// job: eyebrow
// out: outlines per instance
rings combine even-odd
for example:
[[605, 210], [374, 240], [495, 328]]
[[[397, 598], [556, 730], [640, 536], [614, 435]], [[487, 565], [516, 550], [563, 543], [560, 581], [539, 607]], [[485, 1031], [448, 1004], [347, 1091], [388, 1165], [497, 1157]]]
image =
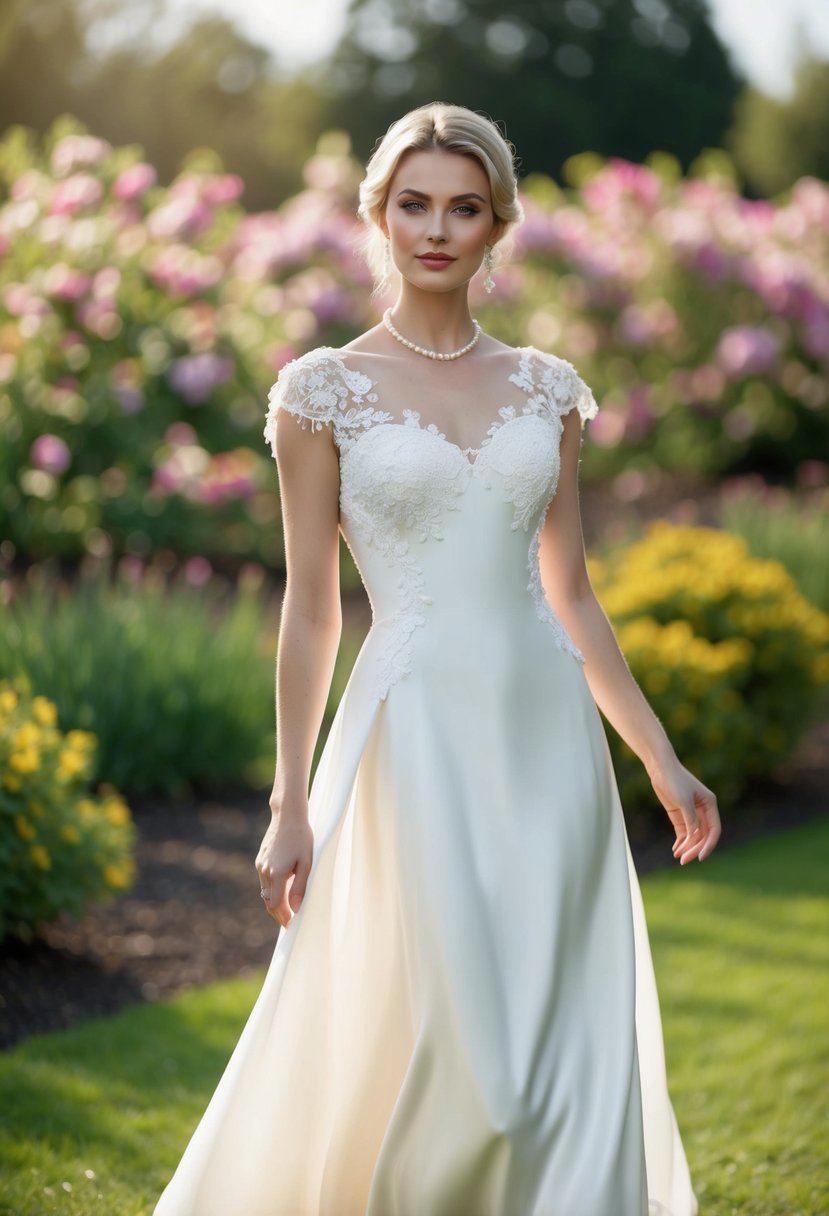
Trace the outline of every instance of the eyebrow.
[[[469, 193], [453, 196], [449, 202], [457, 202], [469, 199], [476, 199], [482, 203], [486, 204], [487, 200], [477, 193], [469, 192]], [[398, 192], [398, 198], [403, 194], [409, 194], [421, 199], [428, 200], [431, 196], [415, 189], [405, 188]]]

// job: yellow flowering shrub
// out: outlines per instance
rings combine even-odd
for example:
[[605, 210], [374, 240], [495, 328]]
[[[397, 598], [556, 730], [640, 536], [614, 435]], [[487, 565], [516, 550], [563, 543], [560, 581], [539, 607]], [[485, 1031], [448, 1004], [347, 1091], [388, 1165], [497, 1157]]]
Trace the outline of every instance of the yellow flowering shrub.
[[0, 681], [0, 940], [9, 933], [27, 937], [38, 924], [50, 921], [61, 912], [80, 915], [88, 903], [104, 899], [131, 886], [134, 870], [132, 856], [134, 829], [129, 808], [114, 787], [102, 785], [94, 795], [88, 787], [97, 744], [95, 736], [79, 729], [61, 733], [55, 704], [43, 696], [32, 695], [25, 681]]
[[[813, 715], [829, 677], [829, 618], [805, 599], [781, 562], [754, 558], [741, 537], [718, 529], [674, 525], [657, 520], [638, 541], [618, 549], [603, 561], [591, 556], [588, 567], [595, 592], [612, 623], [631, 671], [663, 724], [682, 763], [714, 790], [721, 805], [733, 804], [749, 780], [770, 774], [791, 752]], [[623, 799], [632, 807], [653, 799], [650, 783], [640, 762], [614, 731], [608, 733]]]

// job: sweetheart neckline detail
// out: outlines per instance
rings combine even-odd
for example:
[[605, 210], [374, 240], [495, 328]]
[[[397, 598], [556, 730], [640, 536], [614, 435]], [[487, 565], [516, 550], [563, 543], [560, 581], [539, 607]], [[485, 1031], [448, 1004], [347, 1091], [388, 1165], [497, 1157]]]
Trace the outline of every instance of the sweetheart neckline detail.
[[[496, 420], [490, 427], [479, 447], [464, 448], [448, 438], [433, 424], [423, 425], [418, 411], [407, 411], [411, 418], [405, 421], [386, 420], [375, 423], [359, 435], [342, 455], [345, 456], [370, 434], [385, 427], [391, 427], [418, 432], [430, 436], [456, 452], [471, 471], [479, 465], [481, 454], [489, 448], [497, 435], [512, 424], [524, 419], [535, 418], [545, 422], [545, 416], [529, 411]], [[474, 453], [474, 459], [469, 459], [468, 453]], [[508, 410], [515, 407], [501, 407]], [[417, 416], [417, 421], [413, 420], [413, 416]]]

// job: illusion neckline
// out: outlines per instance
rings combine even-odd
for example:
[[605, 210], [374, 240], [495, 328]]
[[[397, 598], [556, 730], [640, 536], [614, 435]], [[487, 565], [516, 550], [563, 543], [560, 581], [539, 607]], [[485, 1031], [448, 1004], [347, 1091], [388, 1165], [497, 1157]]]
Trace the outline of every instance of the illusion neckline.
[[[385, 409], [378, 393], [375, 404], [380, 412], [388, 415], [388, 420], [377, 424], [372, 429], [386, 425], [418, 430], [431, 435], [457, 452], [472, 470], [478, 465], [481, 453], [488, 448], [494, 436], [506, 426], [522, 417], [537, 416], [526, 409], [526, 395], [519, 414], [518, 407], [507, 403], [499, 407], [494, 418], [478, 446], [463, 447], [446, 436], [435, 423], [424, 424], [419, 410], [409, 409], [403, 411], [405, 418], [401, 421], [395, 420], [389, 411]], [[330, 345], [317, 348], [320, 353], [333, 355], [352, 374], [364, 377], [374, 391], [379, 382], [365, 370], [348, 364], [347, 357], [351, 352]], [[530, 345], [512, 348], [519, 354], [518, 365], [504, 377], [507, 384], [514, 376], [520, 376], [524, 359], [537, 349]], [[514, 414], [506, 419], [502, 415], [503, 410], [515, 410]], [[406, 414], [415, 417], [416, 421], [406, 420]], [[471, 453], [475, 459], [468, 458]]]

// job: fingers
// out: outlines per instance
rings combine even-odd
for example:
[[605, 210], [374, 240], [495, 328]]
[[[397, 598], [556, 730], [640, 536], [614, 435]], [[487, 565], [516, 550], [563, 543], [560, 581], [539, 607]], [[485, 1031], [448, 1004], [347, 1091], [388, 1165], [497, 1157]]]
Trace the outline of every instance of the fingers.
[[716, 846], [721, 836], [721, 822], [716, 798], [713, 793], [709, 791], [709, 800], [705, 811], [707, 827], [707, 837], [704, 845], [699, 854], [699, 860], [701, 861], [708, 857]]
[[713, 792], [700, 784], [694, 793], [694, 807], [690, 810], [682, 810], [683, 830], [677, 824], [677, 837], [673, 847], [673, 855], [684, 865], [695, 859], [702, 861], [708, 857], [717, 845], [721, 834], [721, 824], [716, 797]]
[[[268, 912], [283, 928], [287, 927], [300, 907], [304, 897], [308, 874], [307, 867], [297, 866], [296, 873], [279, 874], [269, 870], [257, 870], [260, 878], [260, 894]], [[289, 890], [288, 884], [291, 878], [294, 878]]]
[[268, 914], [284, 928], [290, 923], [291, 913], [285, 893], [286, 886], [289, 875], [280, 875], [275, 873], [268, 868], [261, 868], [257, 865], [260, 883], [260, 894]]
[[290, 891], [288, 898], [289, 904], [294, 913], [298, 911], [304, 897], [307, 878], [307, 873], [303, 873], [298, 866]]

